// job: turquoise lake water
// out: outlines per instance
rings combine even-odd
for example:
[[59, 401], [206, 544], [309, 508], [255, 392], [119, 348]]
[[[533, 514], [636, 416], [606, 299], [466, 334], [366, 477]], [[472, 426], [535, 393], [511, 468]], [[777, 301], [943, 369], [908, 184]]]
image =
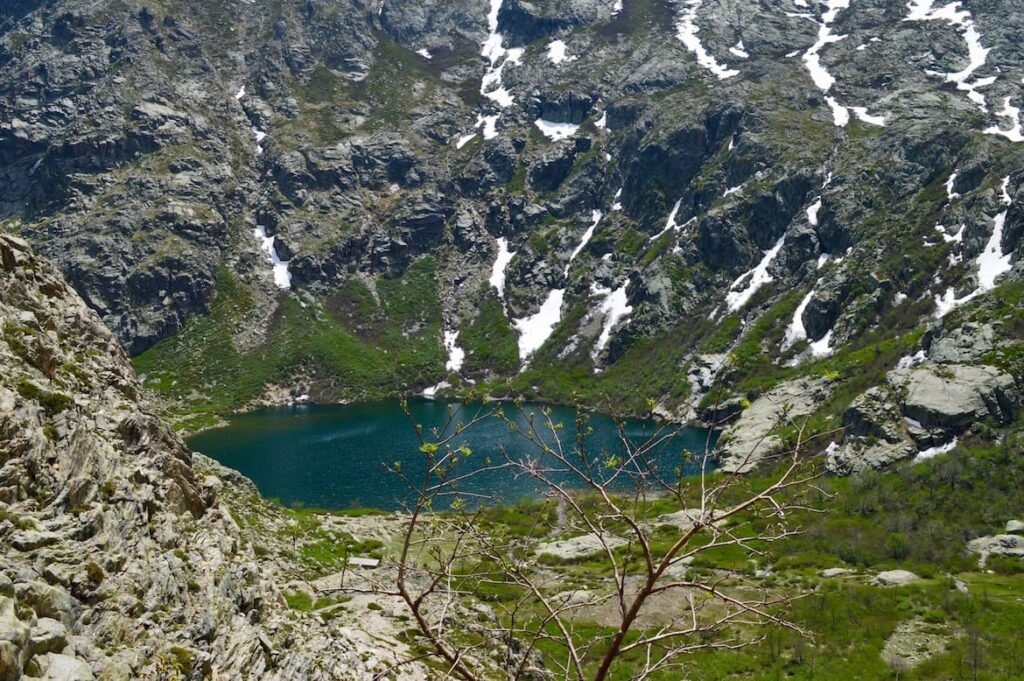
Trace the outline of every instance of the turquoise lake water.
[[[424, 460], [412, 425], [397, 400], [349, 405], [319, 405], [267, 408], [233, 417], [228, 426], [203, 432], [187, 440], [192, 448], [251, 478], [264, 496], [286, 503], [333, 510], [366, 506], [394, 511], [413, 498], [406, 484], [384, 466], [399, 461], [403, 473], [418, 480], [422, 477]], [[540, 450], [497, 418], [491, 418], [462, 432], [454, 443], [468, 446], [474, 453], [460, 465], [463, 471], [511, 459], [539, 458]], [[699, 461], [709, 442], [709, 432], [686, 427], [660, 446], [652, 463], [661, 474], [675, 480], [680, 471], [688, 476], [699, 471]], [[493, 496], [487, 503], [508, 503], [543, 493], [534, 479], [504, 470], [482, 472], [460, 485], [460, 492]], [[408, 403], [413, 419], [427, 431], [445, 425], [450, 409], [461, 409], [459, 421], [468, 422], [479, 409], [493, 409], [496, 405], [461, 405], [440, 401], [418, 400]], [[592, 433], [587, 440], [587, 458], [592, 461], [606, 461], [606, 453], [621, 454], [622, 450], [614, 420], [604, 415], [590, 414]], [[565, 424], [558, 437], [567, 451], [575, 451], [575, 411], [567, 407], [550, 407], [553, 422]], [[634, 444], [646, 441], [657, 428], [653, 422], [633, 420], [625, 422], [626, 435]], [[525, 428], [527, 416], [504, 404], [504, 413]], [[557, 473], [554, 477], [574, 485], [572, 475]], [[526, 413], [538, 413], [540, 405], [523, 405]], [[684, 451], [697, 453], [696, 461], [684, 461]], [[624, 478], [620, 487], [626, 489], [632, 484]], [[602, 476], [610, 470], [599, 466]]]

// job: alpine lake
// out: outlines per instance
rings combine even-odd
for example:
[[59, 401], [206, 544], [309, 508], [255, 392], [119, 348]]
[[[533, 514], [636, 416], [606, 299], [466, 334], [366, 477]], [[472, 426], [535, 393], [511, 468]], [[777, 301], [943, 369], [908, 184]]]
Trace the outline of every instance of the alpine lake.
[[[588, 461], [598, 477], [609, 477], [624, 454], [623, 435], [634, 447], [657, 437], [647, 459], [653, 472], [671, 485], [681, 476], [699, 474], [701, 465], [714, 466], [704, 454], [715, 442], [715, 434], [696, 428], [659, 427], [655, 422], [635, 419], [620, 421], [599, 413], [585, 413], [584, 459], [579, 456], [575, 408], [525, 403], [461, 403], [420, 399], [408, 401], [408, 416], [398, 400], [342, 405], [301, 405], [267, 408], [234, 416], [226, 426], [202, 432], [188, 439], [190, 447], [249, 477], [263, 495], [290, 506], [339, 510], [362, 508], [399, 510], [416, 497], [404, 478], [421, 483], [427, 457], [415, 432], [418, 424], [426, 442], [437, 442], [454, 432], [455, 426], [500, 408], [504, 418], [491, 415], [468, 426], [449, 441], [453, 447], [466, 447], [470, 455], [460, 454], [455, 476], [487, 468], [461, 481], [456, 489], [468, 500], [491, 504], [503, 504], [543, 495], [546, 489], [534, 478], [510, 467], [494, 469], [503, 462], [534, 460], [541, 467], [561, 468], [533, 441], [524, 434], [534, 422], [540, 441], [556, 449], [555, 437], [573, 461]], [[550, 475], [569, 487], [581, 487], [580, 478], [561, 470]], [[635, 484], [627, 475], [619, 475], [612, 487], [626, 492]], [[547, 418], [559, 427], [553, 432], [547, 425]], [[398, 464], [401, 475], [388, 468]]]

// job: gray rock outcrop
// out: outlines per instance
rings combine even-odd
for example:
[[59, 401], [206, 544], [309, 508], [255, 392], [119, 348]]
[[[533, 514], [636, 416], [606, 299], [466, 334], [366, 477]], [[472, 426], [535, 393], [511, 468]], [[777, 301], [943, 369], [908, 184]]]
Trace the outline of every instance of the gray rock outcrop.
[[[295, 619], [216, 492], [239, 482], [225, 473], [223, 481], [196, 476], [192, 454], [168, 424], [146, 412], [135, 373], [115, 337], [47, 262], [35, 256], [24, 240], [0, 233], [0, 584], [0, 679], [39, 678], [87, 681], [94, 678], [160, 679], [201, 677], [287, 679], [367, 678], [363, 674], [383, 670], [395, 653], [382, 644], [335, 632], [332, 646], [322, 645], [325, 634], [313, 620]], [[411, 668], [401, 676], [418, 678], [421, 671]]]

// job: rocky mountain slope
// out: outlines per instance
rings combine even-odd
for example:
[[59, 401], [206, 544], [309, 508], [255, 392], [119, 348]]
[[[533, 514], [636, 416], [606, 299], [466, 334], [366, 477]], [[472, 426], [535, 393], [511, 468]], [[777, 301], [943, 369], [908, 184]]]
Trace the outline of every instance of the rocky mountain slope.
[[[969, 427], [999, 428], [1017, 417], [1022, 377], [1021, 256], [1024, 154], [1021, 114], [1023, 6], [1014, 0], [943, 5], [922, 0], [781, 0], [764, 4], [738, 0], [426, 0], [241, 0], [225, 3], [135, 0], [57, 0], [8, 3], [0, 10], [0, 219], [51, 258], [136, 357], [147, 386], [186, 428], [260, 399], [354, 399], [403, 390], [517, 390], [545, 400], [612, 400], [633, 411], [647, 410], [647, 398], [678, 418], [733, 419], [748, 433], [778, 412], [779, 394], [814, 394], [801, 410], [823, 434], [847, 425], [845, 434], [821, 440], [837, 470], [856, 470], [948, 446]], [[961, 398], [952, 415], [929, 408], [950, 380]]]
[[[209, 461], [197, 461], [168, 425], [140, 407], [141, 388], [115, 336], [65, 283], [58, 272], [16, 237], [0, 235], [0, 367], [0, 659], [0, 679], [38, 678], [83, 681], [94, 679], [256, 678], [278, 679], [361, 678], [389, 669], [406, 650], [390, 627], [370, 628], [365, 621], [358, 631], [288, 610], [280, 588], [304, 569], [298, 561], [269, 562], [258, 557], [278, 550], [276, 528], [285, 533], [292, 521], [258, 497], [249, 482]], [[258, 513], [264, 518], [257, 540], [234, 520]], [[402, 678], [422, 678], [422, 670], [413, 664], [396, 672]]]

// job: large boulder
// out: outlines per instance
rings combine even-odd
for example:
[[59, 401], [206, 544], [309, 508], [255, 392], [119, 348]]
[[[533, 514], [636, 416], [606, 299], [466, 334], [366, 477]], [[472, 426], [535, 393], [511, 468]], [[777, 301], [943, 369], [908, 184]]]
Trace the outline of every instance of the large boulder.
[[906, 392], [902, 414], [926, 427], [958, 432], [977, 422], [990, 419], [1002, 425], [1011, 422], [1018, 412], [1021, 402], [1021, 395], [1015, 384], [1013, 377], [992, 366], [955, 364], [938, 367], [926, 366], [896, 370], [889, 375], [889, 382]]
[[758, 464], [779, 451], [783, 443], [777, 431], [791, 419], [811, 415], [829, 394], [829, 381], [819, 377], [809, 377], [779, 384], [753, 402], [750, 407], [742, 412], [736, 422], [724, 430], [716, 453], [721, 469], [727, 472], [748, 472], [754, 469]]
[[23, 666], [28, 658], [29, 652], [27, 645], [31, 629], [17, 617], [15, 610], [15, 601], [5, 596], [0, 596], [0, 681], [15, 681], [21, 678]]
[[993, 327], [988, 324], [965, 323], [960, 327], [948, 332], [942, 332], [932, 339], [927, 354], [931, 361], [941, 364], [976, 362], [995, 347], [996, 339]]

